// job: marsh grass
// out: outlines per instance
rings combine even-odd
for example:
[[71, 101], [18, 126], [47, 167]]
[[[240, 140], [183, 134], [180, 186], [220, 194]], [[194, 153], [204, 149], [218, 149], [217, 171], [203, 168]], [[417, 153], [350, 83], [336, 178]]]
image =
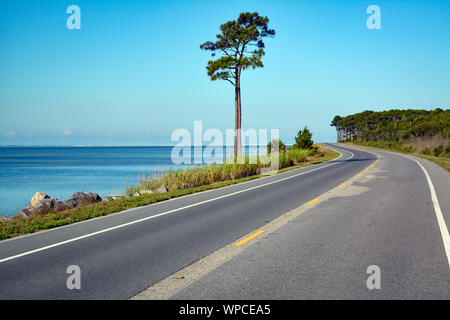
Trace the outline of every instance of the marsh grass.
[[[253, 156], [251, 157], [247, 156], [243, 159], [236, 160], [231, 163], [204, 165], [202, 166], [174, 169], [164, 172], [159, 172], [148, 175], [141, 178], [136, 186], [131, 186], [127, 188], [126, 193], [134, 194], [136, 192], [142, 190], [153, 190], [161, 186], [165, 186], [170, 191], [199, 187], [217, 182], [234, 180], [261, 174], [261, 168], [270, 167], [271, 163], [265, 163], [259, 157]], [[288, 149], [287, 151], [279, 153], [279, 168], [281, 169], [303, 163], [307, 161], [308, 157], [318, 153], [318, 149], [305, 150], [301, 149]]]
[[[167, 172], [162, 171], [156, 175], [143, 177], [137, 186], [128, 188], [129, 192], [145, 188], [152, 189], [162, 185], [168, 186], [169, 192], [158, 194], [144, 194], [140, 196], [88, 204], [78, 207], [64, 210], [57, 212], [52, 211], [42, 215], [29, 217], [25, 219], [14, 219], [0, 224], [0, 240], [53, 228], [115, 213], [129, 209], [146, 205], [182, 196], [223, 187], [260, 178], [261, 167], [270, 165], [258, 162], [254, 164], [244, 163], [237, 163], [205, 166], [180, 170], [171, 170]], [[301, 150], [291, 149], [279, 154], [280, 162], [280, 168], [279, 173], [330, 160], [336, 157], [340, 154], [318, 145], [314, 150]]]

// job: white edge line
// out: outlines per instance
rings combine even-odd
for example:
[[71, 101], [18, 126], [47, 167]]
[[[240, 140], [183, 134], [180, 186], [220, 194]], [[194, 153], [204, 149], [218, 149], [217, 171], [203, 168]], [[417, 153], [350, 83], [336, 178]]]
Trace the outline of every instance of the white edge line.
[[[110, 218], [110, 217], [146, 208], [152, 206], [162, 205], [167, 203], [171, 201], [176, 201], [182, 199], [184, 199], [202, 194], [226, 189], [262, 180], [268, 178], [285, 175], [285, 174], [292, 173], [297, 170], [305, 169], [307, 166], [305, 167], [301, 167], [290, 170], [272, 175], [263, 176], [259, 178], [213, 189], [206, 190], [193, 193], [157, 202], [142, 206], [127, 209], [117, 212], [102, 216], [96, 217], [89, 219], [76, 222], [50, 229], [41, 231], [34, 233], [22, 235], [7, 239], [0, 240], [0, 244], [25, 238], [52, 232], [59, 231], [65, 228], [69, 228], [80, 224], [87, 223], [98, 220]], [[328, 146], [327, 148], [333, 150], [341, 155], [338, 157], [319, 164], [321, 164], [340, 159], [343, 155], [341, 152]], [[346, 151], [352, 154], [352, 155], [349, 159], [353, 158], [353, 154], [348, 150], [344, 149]]]
[[[290, 179], [296, 177], [334, 165], [339, 164], [336, 162], [307, 171], [299, 173], [294, 175], [260, 185], [221, 196], [178, 208], [140, 219], [101, 230], [77, 237], [56, 243], [32, 250], [24, 252], [23, 253], [0, 259], [0, 263], [8, 261], [21, 257], [52, 248], [100, 234], [134, 224], [166, 215], [179, 211], [214, 201], [241, 193], [260, 188], [269, 185]], [[353, 158], [354, 154], [346, 149], [347, 152], [351, 153], [351, 157], [346, 160]]]
[[381, 152], [387, 152], [391, 154], [397, 155], [402, 157], [416, 162], [424, 173], [428, 183], [431, 195], [431, 198], [439, 227], [442, 238], [447, 259], [450, 269], [450, 237], [448, 229], [440, 207], [435, 189], [430, 176], [427, 171], [419, 161], [406, 155], [400, 153], [387, 151], [382, 150]]
[[448, 263], [450, 269], [450, 237], [448, 229], [445, 222], [438, 200], [433, 183], [427, 171], [420, 162], [415, 159], [409, 157], [401, 154], [398, 154], [403, 157], [416, 162], [420, 167], [424, 173], [426, 177], [429, 187], [431, 194], [431, 198], [434, 208], [442, 238], [446, 254]]
[[[151, 206], [153, 207], [165, 204], [172, 201], [177, 201], [202, 194], [211, 192], [215, 192], [226, 189], [247, 184], [254, 182], [260, 181], [267, 178], [276, 177], [295, 172], [295, 171], [307, 168], [308, 167], [301, 167], [290, 170], [272, 175], [263, 176], [259, 178], [234, 184], [229, 185], [218, 188], [201, 191], [190, 194], [185, 195], [149, 204], [143, 206], [135, 207], [116, 212], [110, 214], [76, 222], [54, 228], [39, 231], [34, 233], [18, 236], [11, 238], [0, 240], [0, 245], [7, 242], [14, 241], [30, 237], [37, 236], [47, 233], [55, 232], [63, 230], [64, 228], [68, 228], [76, 226], [84, 223], [88, 223], [102, 219], [106, 219], [115, 216], [130, 212], [139, 210], [144, 209]], [[337, 150], [330, 147], [326, 147], [340, 154], [340, 156], [338, 157], [319, 164], [322, 164], [340, 159], [344, 155]], [[347, 152], [352, 153], [345, 149], [343, 149]], [[354, 156], [352, 155], [349, 159], [350, 159]]]

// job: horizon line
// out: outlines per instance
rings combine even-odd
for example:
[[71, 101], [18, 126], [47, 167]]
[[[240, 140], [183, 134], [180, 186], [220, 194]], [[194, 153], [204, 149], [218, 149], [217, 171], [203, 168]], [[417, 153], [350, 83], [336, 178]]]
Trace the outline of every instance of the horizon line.
[[[9, 145], [0, 145], [0, 148], [9, 147], [176, 147], [177, 145], [160, 144], [150, 145], [114, 145], [66, 145], [50, 144], [30, 145], [13, 144]], [[207, 147], [210, 145], [182, 145], [178, 147]], [[242, 146], [245, 147], [251, 147], [266, 146], [266, 144], [258, 144], [256, 145], [252, 145]], [[234, 149], [234, 145], [225, 145], [221, 147], [233, 147]], [[293, 144], [286, 144], [287, 146], [291, 146]], [[319, 143], [324, 143], [322, 142], [316, 142]], [[217, 147], [215, 146], [210, 146], [213, 147]]]

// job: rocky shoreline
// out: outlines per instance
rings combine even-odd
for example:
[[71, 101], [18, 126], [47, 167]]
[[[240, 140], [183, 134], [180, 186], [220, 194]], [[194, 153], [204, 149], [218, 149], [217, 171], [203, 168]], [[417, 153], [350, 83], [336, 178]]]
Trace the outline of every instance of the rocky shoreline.
[[0, 216], [0, 223], [4, 223], [16, 219], [24, 219], [33, 216], [43, 215], [50, 212], [58, 212], [76, 207], [83, 206], [99, 202], [140, 196], [145, 194], [162, 193], [168, 192], [168, 190], [165, 186], [161, 186], [154, 190], [141, 190], [133, 194], [117, 195], [107, 195], [103, 200], [97, 193], [85, 192], [75, 192], [69, 200], [62, 201], [41, 192], [37, 192], [31, 199], [31, 204], [17, 212], [9, 218], [4, 216]]

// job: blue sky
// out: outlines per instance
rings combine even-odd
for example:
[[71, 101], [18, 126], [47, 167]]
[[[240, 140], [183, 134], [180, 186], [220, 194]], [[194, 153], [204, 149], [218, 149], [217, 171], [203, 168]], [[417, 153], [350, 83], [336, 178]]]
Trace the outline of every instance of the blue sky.
[[[307, 125], [312, 131], [316, 142], [335, 141], [335, 131], [328, 125], [335, 114], [345, 115], [369, 109], [380, 110], [395, 108], [450, 108], [450, 1], [135, 1], [44, 1], [0, 0], [0, 144], [135, 145], [171, 145], [170, 136], [174, 129], [185, 128], [192, 131], [194, 120], [203, 120], [203, 128], [216, 128], [223, 130], [234, 127], [234, 90], [228, 82], [210, 81], [204, 68], [211, 55], [198, 49], [200, 44], [208, 40], [214, 40], [220, 24], [236, 18], [243, 11], [256, 11], [270, 19], [270, 26], [277, 31], [275, 38], [266, 40], [266, 52], [263, 69], [244, 71], [242, 78], [243, 128], [279, 128], [282, 140], [291, 144], [297, 131]], [[81, 30], [69, 30], [66, 26], [66, 8], [73, 3], [81, 8]], [[381, 10], [381, 30], [369, 30], [366, 26], [367, 6], [377, 4]]]

